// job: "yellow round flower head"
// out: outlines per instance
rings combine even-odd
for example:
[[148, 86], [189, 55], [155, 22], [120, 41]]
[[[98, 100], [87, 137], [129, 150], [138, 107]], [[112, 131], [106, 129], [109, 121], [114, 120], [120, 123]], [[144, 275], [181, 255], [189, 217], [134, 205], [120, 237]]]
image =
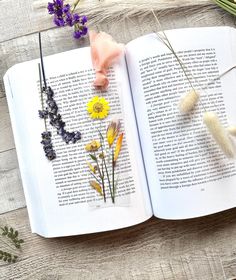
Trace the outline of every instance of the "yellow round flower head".
[[90, 115], [91, 118], [96, 119], [101, 119], [106, 118], [110, 109], [110, 107], [108, 101], [103, 97], [95, 96], [88, 102], [87, 106], [87, 110]]

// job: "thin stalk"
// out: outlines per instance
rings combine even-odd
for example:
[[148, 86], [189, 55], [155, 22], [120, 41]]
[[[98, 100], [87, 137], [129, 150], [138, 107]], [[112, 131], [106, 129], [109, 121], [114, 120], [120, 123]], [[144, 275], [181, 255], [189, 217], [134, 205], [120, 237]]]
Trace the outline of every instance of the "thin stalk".
[[106, 173], [107, 177], [108, 183], [109, 188], [112, 201], [114, 204], [114, 198], [112, 190], [111, 185], [110, 179], [107, 167], [105, 159], [103, 159]]
[[80, 0], [76, 0], [73, 5], [73, 7], [71, 11], [73, 13], [78, 4], [79, 4]]
[[46, 78], [44, 68], [43, 56], [42, 49], [41, 37], [41, 33], [39, 31], [39, 43], [40, 55], [41, 65], [43, 78], [45, 90], [47, 87]]
[[115, 181], [114, 177], [115, 171], [115, 167], [114, 154], [114, 150], [112, 147], [112, 184], [113, 198], [113, 203], [115, 203]]
[[[164, 34], [164, 38], [162, 38], [160, 34], [156, 33], [158, 37], [161, 41], [171, 52], [175, 57], [178, 63], [183, 71], [185, 76], [194, 92], [195, 94], [195, 90], [193, 85], [187, 73], [186, 68], [186, 67], [182, 61], [178, 56], [173, 48], [173, 47], [168, 38], [165, 32], [163, 31], [161, 32]], [[153, 10], [152, 9], [153, 16], [154, 14], [155, 19], [160, 26], [162, 26], [161, 25], [155, 14]], [[200, 99], [200, 103], [205, 111], [206, 111], [206, 109], [204, 105]]]
[[[102, 161], [102, 170], [101, 172], [102, 176], [101, 180], [102, 178], [102, 183], [104, 198], [104, 202], [106, 202], [106, 193], [104, 179], [104, 171], [103, 162], [103, 158]], [[103, 140], [102, 136], [100, 132], [101, 131], [99, 131], [101, 146], [102, 155], [104, 155], [103, 148], [103, 144], [104, 144], [102, 140]], [[101, 128], [101, 121], [100, 123], [100, 130]]]
[[[103, 158], [103, 162], [105, 169], [107, 177], [108, 183], [108, 185], [112, 201], [114, 204], [114, 195], [112, 191], [111, 185], [110, 178], [106, 163], [104, 156]], [[100, 131], [99, 130], [101, 145], [102, 153], [104, 153], [103, 144], [104, 146], [104, 139]]]
[[214, 78], [203, 87], [202, 86], [202, 90], [203, 90], [207, 89], [209, 85], [213, 83], [217, 80], [224, 76], [224, 75], [228, 73], [232, 70], [236, 68], [236, 65], [233, 66], [223, 72], [219, 75]]
[[[101, 146], [102, 156], [103, 154], [102, 163], [102, 173], [101, 171], [102, 175], [103, 190], [104, 194], [104, 200], [106, 203], [106, 195], [105, 190], [104, 175], [104, 161], [103, 163], [104, 159], [104, 153], [103, 144], [104, 144], [102, 135], [101, 135], [100, 131], [99, 131]], [[101, 127], [101, 124], [100, 125]]]
[[90, 173], [99, 184], [102, 184], [102, 182], [90, 171], [89, 170]]
[[104, 202], [106, 202], [106, 196], [105, 191], [104, 178], [103, 178], [99, 164], [99, 163], [95, 154], [95, 153], [94, 151], [95, 162], [96, 162], [99, 174], [100, 177], [102, 181], [102, 185], [103, 193]]
[[[39, 62], [38, 64], [39, 74], [40, 84], [40, 88], [41, 102], [42, 110], [44, 110], [44, 103], [43, 94], [42, 79], [41, 70], [41, 66]], [[47, 128], [46, 119], [44, 119], [45, 131], [47, 131]]]
[[[158, 38], [164, 43], [166, 47], [170, 50], [177, 60], [185, 75], [185, 76], [190, 84], [190, 85], [194, 91], [195, 92], [194, 88], [190, 79], [186, 71], [184, 71], [188, 68], [186, 66], [180, 58], [179, 58], [171, 44], [165, 32], [163, 31], [162, 31], [164, 35], [164, 39], [157, 33]], [[209, 82], [203, 87], [202, 86], [199, 82], [197, 78], [193, 76], [191, 72], [190, 71], [190, 76], [195, 80], [197, 84], [201, 89], [201, 90], [205, 91], [205, 89], [207, 89], [209, 85], [222, 77], [226, 74], [228, 73], [235, 68], [236, 68], [236, 65], [234, 65], [213, 79]], [[152, 11], [153, 15], [155, 19], [161, 28], [161, 25], [153, 10]], [[200, 103], [206, 112], [206, 109], [200, 99]], [[206, 91], [206, 93], [208, 97], [208, 93]], [[167, 43], [165, 41], [166, 39]], [[232, 5], [234, 5], [236, 6], [235, 4]]]

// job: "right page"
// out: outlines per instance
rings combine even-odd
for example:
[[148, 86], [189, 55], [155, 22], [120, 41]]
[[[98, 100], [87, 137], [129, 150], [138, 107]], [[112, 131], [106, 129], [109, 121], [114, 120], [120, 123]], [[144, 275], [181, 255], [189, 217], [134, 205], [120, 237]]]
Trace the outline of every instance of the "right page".
[[178, 107], [181, 96], [187, 93], [191, 88], [190, 84], [173, 53], [159, 40], [156, 34], [147, 35], [130, 42], [126, 47], [126, 56], [137, 122], [154, 214], [158, 217], [168, 219], [183, 219], [201, 216], [225, 210], [236, 206], [236, 173], [235, 160], [226, 158], [217, 145], [203, 123], [202, 118], [204, 111], [212, 111], [216, 113], [224, 126], [236, 124], [236, 116], [235, 112], [236, 102], [235, 94], [236, 82], [236, 70], [231, 71], [219, 79], [213, 80], [236, 63], [236, 58], [234, 53], [236, 33], [234, 28], [226, 27], [213, 27], [211, 28], [191, 28], [166, 31], [167, 37], [175, 52], [185, 65], [189, 78], [200, 95], [200, 101], [191, 113], [181, 114]]

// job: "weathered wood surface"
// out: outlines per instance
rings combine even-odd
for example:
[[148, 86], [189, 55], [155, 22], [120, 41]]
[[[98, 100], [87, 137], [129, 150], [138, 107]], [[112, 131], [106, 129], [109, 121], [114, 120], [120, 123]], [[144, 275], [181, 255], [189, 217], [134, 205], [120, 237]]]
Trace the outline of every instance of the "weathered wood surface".
[[[48, 15], [42, 15], [42, 2], [27, 0], [23, 1], [3, 0], [0, 4], [0, 10], [8, 12], [0, 14], [0, 181], [0, 224], [8, 224], [19, 229], [26, 241], [20, 261], [13, 265], [0, 264], [0, 279], [41, 279], [45, 280], [104, 279], [200, 279], [236, 279], [236, 209], [227, 211], [207, 217], [185, 221], [168, 221], [153, 219], [140, 225], [126, 229], [111, 232], [64, 238], [44, 239], [30, 232], [28, 217], [21, 183], [8, 110], [2, 79], [3, 75], [7, 69], [16, 63], [39, 57], [38, 49], [37, 34], [32, 34], [38, 31], [48, 29], [51, 25]], [[163, 29], [169, 29], [181, 27], [223, 25], [235, 26], [235, 18], [229, 15], [212, 5], [205, 6], [208, 1], [198, 1], [197, 9], [170, 9], [159, 14]], [[143, 34], [156, 30], [156, 23], [150, 14], [148, 17], [135, 17], [119, 23], [104, 22], [95, 28], [109, 32], [119, 41], [124, 43]], [[47, 55], [87, 45], [87, 40], [78, 43], [71, 38], [71, 32], [67, 29], [53, 29], [43, 32], [44, 55]], [[170, 1], [170, 7], [179, 6], [181, 1]], [[199, 7], [202, 2], [203, 7], [202, 11]], [[188, 4], [193, 1], [184, 1]]]
[[236, 221], [236, 209], [199, 219], [184, 221], [169, 221], [154, 219], [134, 227], [105, 233], [63, 238], [45, 239], [30, 233], [27, 212], [25, 208], [4, 215], [1, 222], [6, 221], [19, 229], [26, 241], [21, 260], [13, 265], [0, 266], [0, 279], [35, 279], [54, 280], [107, 279], [111, 280], [120, 279], [125, 280], [136, 279], [140, 280], [159, 279], [180, 279], [209, 280], [236, 279], [236, 248], [235, 243]]
[[[1, 10], [2, 12], [0, 16], [0, 30], [5, 30], [1, 33], [0, 42], [19, 37], [20, 36], [52, 28], [53, 24], [47, 13], [46, 7], [49, 0], [26, 0], [22, 1], [8, 0], [2, 0], [0, 3]], [[150, 3], [150, 0], [104, 0], [100, 1], [88, 0], [82, 0], [79, 6], [79, 10], [83, 13], [87, 14], [94, 23], [101, 20], [101, 18], [109, 18], [111, 12], [115, 15], [122, 10], [126, 15], [132, 14], [134, 11], [139, 12], [147, 11], [141, 3]], [[153, 1], [152, 7], [156, 10], [162, 10], [183, 7], [193, 7], [193, 9], [204, 6], [210, 6], [213, 8], [217, 6], [210, 0], [200, 0], [196, 1], [186, 0], [160, 0], [156, 1]], [[71, 0], [67, 1], [73, 3], [74, 2]]]

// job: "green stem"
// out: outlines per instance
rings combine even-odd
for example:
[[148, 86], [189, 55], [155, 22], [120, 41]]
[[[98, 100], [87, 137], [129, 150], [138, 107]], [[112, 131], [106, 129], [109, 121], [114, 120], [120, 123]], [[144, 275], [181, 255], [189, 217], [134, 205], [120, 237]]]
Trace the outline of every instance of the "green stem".
[[100, 177], [102, 181], [102, 185], [103, 193], [104, 202], [106, 202], [105, 186], [104, 183], [104, 177], [102, 173], [100, 168], [99, 163], [95, 154], [95, 153], [94, 151], [94, 156], [96, 160], [95, 159], [96, 162], [99, 174]]
[[[115, 202], [114, 199], [114, 193], [112, 191], [111, 185], [110, 178], [106, 163], [104, 156], [103, 158], [103, 162], [105, 169], [107, 177], [109, 190], [110, 192], [111, 198], [113, 203]], [[104, 146], [104, 139], [101, 133], [102, 132], [99, 132], [100, 136], [101, 145], [102, 153], [104, 153], [103, 144]]]
[[89, 170], [90, 173], [99, 184], [102, 184], [102, 182], [100, 182], [100, 180], [90, 171]]
[[[169, 49], [176, 59], [178, 63], [183, 71], [186, 78], [194, 92], [196, 95], [195, 89], [187, 73], [186, 69], [187, 69], [183, 62], [182, 61], [178, 56], [172, 46], [167, 36], [164, 31], [162, 31], [164, 35], [164, 40], [158, 33], [157, 35], [158, 37], [165, 46]], [[200, 103], [205, 111], [206, 111], [206, 109], [204, 105], [200, 99]], [[190, 75], [192, 76], [191, 72]]]
[[[104, 143], [103, 139], [104, 140], [100, 131], [99, 132], [101, 145], [102, 157], [102, 179], [103, 185], [104, 199], [105, 203], [106, 201], [106, 195], [105, 190], [104, 175], [104, 151], [103, 147]], [[100, 130], [101, 128], [101, 121], [100, 123]]]
[[114, 150], [112, 147], [112, 183], [113, 197], [113, 203], [115, 203], [115, 181], [114, 177], [115, 169], [114, 152]]
[[78, 4], [79, 4], [80, 0], [76, 0], [73, 5], [72, 12], [73, 13]]
[[111, 185], [110, 179], [107, 167], [105, 159], [103, 159], [106, 172], [108, 183], [109, 188], [112, 201], [114, 204], [114, 198], [112, 190]]

